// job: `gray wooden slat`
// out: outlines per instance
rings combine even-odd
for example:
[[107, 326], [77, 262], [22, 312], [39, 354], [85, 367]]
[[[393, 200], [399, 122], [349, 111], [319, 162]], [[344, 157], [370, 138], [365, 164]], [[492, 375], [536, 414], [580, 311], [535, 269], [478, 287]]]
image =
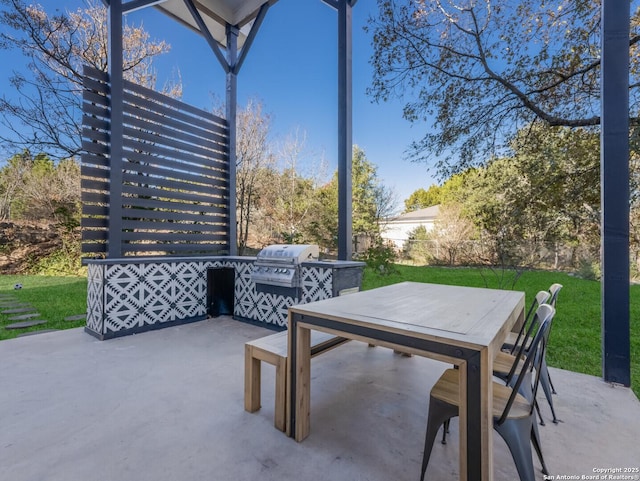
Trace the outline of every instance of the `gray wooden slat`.
[[89, 115], [95, 115], [103, 117], [108, 113], [109, 109], [109, 98], [105, 96], [95, 92], [88, 90], [84, 90], [82, 95], [83, 105], [83, 112]]
[[[142, 184], [149, 187], [153, 187], [161, 191], [169, 190], [173, 191], [186, 190], [200, 195], [207, 199], [212, 196], [218, 198], [224, 195], [228, 194], [227, 182], [212, 180], [212, 183], [208, 185], [197, 184], [191, 181], [184, 181], [180, 179], [165, 178], [145, 175], [142, 175], [126, 172], [123, 175], [123, 181], [132, 185], [137, 184]], [[197, 179], [201, 182], [208, 179]], [[211, 200], [204, 200], [208, 202]]]
[[215, 151], [225, 151], [228, 143], [228, 137], [225, 137], [209, 133], [206, 137], [194, 135], [193, 129], [188, 130], [182, 129], [174, 129], [169, 123], [165, 122], [161, 125], [149, 121], [149, 118], [131, 117], [127, 115], [125, 118], [125, 122], [129, 129], [137, 133], [138, 131], [152, 132], [164, 138], [172, 139], [180, 141], [190, 145], [194, 145], [199, 147], [206, 151], [212, 150]]
[[105, 230], [97, 230], [99, 229], [93, 230], [87, 229], [82, 231], [82, 237], [83, 241], [86, 240], [107, 241], [108, 237], [108, 230], [104, 229]]
[[137, 118], [143, 118], [154, 124], [166, 126], [175, 132], [187, 132], [200, 139], [210, 140], [223, 145], [228, 145], [229, 140], [228, 136], [228, 132], [215, 132], [194, 124], [189, 124], [172, 116], [170, 111], [164, 114], [160, 114], [147, 110], [136, 110], [130, 104], [126, 104], [125, 117], [125, 123], [129, 124], [133, 123], [132, 119]]
[[96, 141], [103, 144], [109, 144], [110, 140], [110, 134], [107, 132], [84, 127], [83, 126], [82, 132], [82, 136], [85, 141]]
[[81, 252], [89, 254], [94, 253], [92, 254], [101, 253], [106, 253], [107, 249], [107, 243], [83, 243], [81, 246]]
[[109, 210], [108, 205], [98, 205], [84, 204], [83, 202], [82, 211], [82, 216], [109, 216]]
[[189, 192], [154, 188], [152, 187], [136, 186], [129, 184], [123, 184], [123, 194], [131, 194], [143, 198], [148, 197], [152, 198], [157, 197], [170, 201], [175, 200], [187, 201], [195, 204], [200, 203], [206, 204], [213, 203], [217, 203], [221, 201], [223, 197], [213, 196], [205, 196], [201, 194], [193, 194]]
[[189, 113], [193, 116], [207, 120], [210, 123], [226, 125], [226, 120], [212, 113], [185, 103], [179, 100], [170, 97], [164, 94], [133, 83], [129, 81], [125, 81], [125, 89], [135, 93], [138, 98], [148, 98], [154, 100], [156, 105], [168, 105], [172, 110], [177, 109]]
[[109, 77], [107, 72], [97, 69], [94, 67], [84, 63], [83, 68], [83, 75], [91, 78], [99, 80], [103, 82], [109, 82]]
[[[127, 106], [127, 111], [132, 115], [148, 116], [146, 112], [158, 113], [166, 122], [166, 118], [181, 122], [184, 126], [183, 128], [187, 129], [191, 126], [196, 126], [209, 132], [227, 136], [226, 128], [216, 123], [209, 121], [204, 117], [200, 116], [197, 117], [189, 115], [182, 111], [168, 108], [148, 98], [144, 98], [125, 91], [122, 98]], [[137, 106], [140, 110], [133, 108]], [[175, 125], [179, 125], [176, 121]]]
[[[191, 210], [185, 210], [185, 205], [183, 205], [180, 211], [154, 210], [147, 208], [125, 206], [123, 214], [123, 220], [138, 220], [142, 221], [147, 220], [157, 220], [166, 221], [173, 220], [178, 222], [185, 221], [193, 221], [191, 216], [196, 216], [199, 218], [196, 222], [215, 224], [229, 224], [229, 218], [227, 208], [222, 213], [223, 208], [216, 206], [207, 206], [198, 210], [195, 209]], [[146, 200], [142, 200], [138, 203], [145, 204], [153, 203], [155, 201]], [[158, 202], [155, 203], [162, 203], [162, 201]]]
[[90, 153], [96, 154], [105, 155], [109, 154], [109, 146], [91, 141], [83, 140], [82, 143], [82, 149]]
[[109, 158], [105, 155], [95, 155], [91, 153], [85, 152], [81, 156], [81, 171], [82, 173], [82, 168], [87, 167], [99, 169], [101, 168], [108, 169], [109, 162]]
[[179, 243], [179, 244], [186, 243], [202, 242], [206, 243], [225, 238], [226, 232], [222, 227], [217, 230], [198, 232], [174, 232], [164, 228], [162, 232], [147, 230], [122, 230], [122, 239], [128, 241], [157, 241]]
[[109, 119], [109, 108], [110, 107], [94, 103], [84, 102], [82, 105], [82, 112], [86, 115], [93, 117], [97, 117], [103, 119]]
[[[192, 163], [194, 159], [188, 158], [183, 152], [179, 161], [176, 157], [181, 153], [167, 149], [161, 146], [153, 146], [153, 155], [147, 151], [151, 150], [149, 145], [129, 139], [125, 144], [127, 158], [141, 162], [150, 162], [154, 160], [157, 165], [163, 164], [172, 169], [179, 171], [183, 171], [196, 172], [205, 175], [215, 175], [214, 169], [214, 165], [207, 165], [203, 163], [204, 159], [200, 159], [200, 163], [196, 164]], [[186, 160], [192, 160], [187, 164]], [[209, 162], [213, 163], [213, 159]]]
[[129, 243], [136, 243], [136, 241], [155, 242], [162, 244], [205, 244], [224, 241], [226, 238], [224, 232], [196, 233], [186, 234], [182, 232], [165, 232], [143, 231], [122, 231], [122, 240]]
[[[124, 122], [128, 125], [141, 128], [145, 130], [156, 131], [173, 138], [187, 134], [198, 144], [204, 142], [206, 147], [212, 144], [215, 149], [215, 144], [219, 144], [223, 146], [227, 146], [229, 142], [229, 137], [227, 131], [221, 133], [213, 132], [195, 125], [191, 125], [170, 116], [171, 112], [164, 114], [160, 114], [152, 111], [135, 109], [126, 109]], [[144, 111], [144, 116], [139, 114]], [[166, 131], [162, 130], [165, 127]]]
[[[170, 182], [177, 182], [181, 181], [188, 184], [196, 184], [201, 185], [209, 189], [228, 189], [228, 172], [220, 171], [213, 169], [208, 169], [206, 174], [201, 174], [181, 171], [176, 173], [176, 169], [171, 169], [171, 167], [165, 159], [160, 159], [153, 157], [147, 157], [144, 161], [134, 162], [137, 171], [148, 176], [152, 177], [165, 179]], [[130, 172], [134, 169], [125, 169], [125, 172]]]
[[84, 77], [83, 82], [83, 87], [85, 90], [104, 93], [108, 94], [110, 90], [109, 84], [91, 77]]
[[[99, 167], [94, 167], [93, 164], [87, 164], [83, 163], [81, 167], [81, 178], [91, 178], [97, 181], [102, 180], [109, 183], [109, 173], [108, 169], [103, 168]], [[84, 163], [84, 156], [83, 161]]]
[[153, 219], [166, 221], [170, 219], [177, 222], [223, 223], [228, 224], [228, 209], [224, 206], [209, 206], [209, 212], [204, 216], [199, 213], [190, 213], [162, 210], [138, 209], [131, 208], [126, 210], [126, 214], [123, 217], [123, 222], [130, 220], [134, 222], [138, 220], [149, 219]]
[[187, 233], [191, 232], [198, 233], [208, 233], [217, 235], [224, 234], [227, 224], [221, 225], [171, 222], [159, 220], [155, 221], [123, 220], [122, 225], [123, 230], [133, 230], [137, 229], [146, 231], [150, 230], [178, 232]]
[[103, 164], [98, 164], [94, 162], [87, 162], [84, 154], [82, 157], [81, 170], [81, 177], [92, 178], [96, 180], [104, 180], [108, 181], [108, 167]]
[[189, 204], [177, 202], [164, 201], [160, 201], [149, 199], [144, 199], [132, 197], [125, 197], [123, 200], [123, 206], [125, 213], [123, 213], [123, 217], [127, 216], [126, 211], [131, 208], [135, 209], [136, 208], [151, 208], [173, 210], [178, 212], [193, 213], [201, 213], [204, 215], [217, 215], [219, 206], [200, 204]]
[[127, 146], [125, 162], [129, 162], [134, 164], [151, 165], [160, 168], [165, 169], [167, 173], [167, 177], [173, 177], [186, 173], [199, 175], [216, 178], [228, 178], [228, 162], [216, 159], [209, 159], [207, 164], [202, 163], [198, 164], [186, 163], [184, 158], [178, 159], [174, 158], [177, 152], [168, 151], [162, 152], [165, 154], [171, 154], [171, 158], [165, 155], [161, 155], [160, 152], [151, 153], [147, 152], [141, 152], [140, 149], [131, 149], [131, 144]]
[[123, 253], [143, 256], [150, 251], [154, 256], [156, 252], [165, 252], [167, 257], [175, 255], [185, 256], [192, 255], [228, 255], [230, 247], [226, 244], [214, 244], [202, 246], [194, 245], [173, 245], [141, 244], [123, 244]]
[[173, 155], [181, 156], [188, 152], [190, 158], [195, 156], [204, 157], [201, 161], [223, 152], [222, 148], [214, 150], [207, 149], [167, 137], [155, 132], [151, 133], [146, 131], [138, 130], [125, 126], [123, 129], [125, 137], [125, 147], [132, 138], [137, 142], [144, 141], [149, 142], [148, 147], [154, 150], [160, 146], [165, 148], [169, 148], [177, 153]]
[[81, 178], [81, 190], [99, 190], [105, 192], [109, 192], [109, 183], [106, 179], [101, 181], [87, 178]]
[[163, 125], [168, 127], [175, 131], [180, 131], [189, 132], [196, 137], [208, 139], [215, 135], [220, 143], [228, 142], [228, 137], [225, 133], [215, 132], [208, 129], [209, 125], [190, 124], [173, 116], [174, 111], [163, 112], [159, 113], [152, 110], [139, 108], [129, 103], [125, 103], [125, 109], [124, 113], [127, 124], [131, 124], [133, 119], [140, 118], [157, 125]]
[[81, 220], [81, 227], [86, 228], [106, 228], [108, 224], [108, 218], [88, 217], [82, 217]]
[[82, 199], [83, 203], [96, 204], [109, 204], [109, 196], [107, 193], [91, 192], [84, 192], [82, 195]]
[[83, 127], [87, 127], [90, 128], [104, 131], [108, 131], [110, 127], [110, 122], [106, 119], [90, 115], [83, 115], [82, 122]]
[[134, 119], [139, 118], [143, 119], [155, 125], [162, 125], [167, 127], [176, 132], [187, 132], [200, 139], [210, 140], [227, 146], [229, 140], [227, 131], [219, 132], [215, 130], [211, 130], [208, 125], [202, 125], [190, 124], [181, 119], [175, 118], [172, 111], [160, 113], [148, 110], [137, 109], [128, 102], [125, 106], [125, 123], [132, 124]]
[[225, 237], [225, 233], [221, 232], [208, 234], [202, 234], [196, 233], [192, 234], [161, 232], [155, 232], [143, 231], [139, 232], [123, 231], [122, 236], [123, 240], [131, 242], [140, 241], [155, 241], [163, 243], [184, 244], [189, 244], [193, 245], [194, 243], [222, 241]]

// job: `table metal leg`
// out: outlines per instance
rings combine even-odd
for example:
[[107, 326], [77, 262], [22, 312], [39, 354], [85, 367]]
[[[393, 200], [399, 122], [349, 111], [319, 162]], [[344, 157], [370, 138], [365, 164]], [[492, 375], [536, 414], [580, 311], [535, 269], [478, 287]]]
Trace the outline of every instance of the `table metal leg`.
[[460, 405], [460, 426], [461, 480], [474, 481], [489, 481], [492, 477], [492, 391], [491, 387], [492, 377], [490, 363], [486, 354], [478, 352], [469, 358], [460, 367], [460, 385], [464, 390], [461, 394]]

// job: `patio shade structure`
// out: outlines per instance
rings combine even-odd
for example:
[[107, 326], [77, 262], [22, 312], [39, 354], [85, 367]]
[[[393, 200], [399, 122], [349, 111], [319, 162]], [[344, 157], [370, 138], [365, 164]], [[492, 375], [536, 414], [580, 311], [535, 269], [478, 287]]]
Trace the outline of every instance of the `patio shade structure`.
[[[602, 0], [602, 120], [601, 153], [602, 203], [602, 290], [603, 380], [629, 386], [630, 382], [629, 262], [629, 176], [628, 115], [629, 21], [629, 6], [623, 10], [615, 0]], [[236, 255], [235, 188], [236, 94], [237, 76], [267, 11], [278, 0], [102, 0], [109, 10], [109, 64], [112, 96], [111, 115], [111, 159], [115, 162], [122, 158], [122, 94], [124, 82], [122, 76], [122, 15], [137, 9], [153, 6], [202, 35], [227, 74], [226, 94], [229, 135], [230, 229], [229, 233], [230, 255]], [[321, 0], [336, 9], [338, 16], [338, 107], [339, 240], [339, 260], [351, 260], [351, 187], [352, 75], [351, 66], [352, 44], [351, 10], [357, 0]], [[122, 232], [115, 228], [109, 232], [109, 257], [118, 257]], [[111, 171], [111, 197], [117, 199], [122, 182], [122, 171], [116, 168]], [[109, 215], [117, 219], [122, 217], [115, 202]]]
[[[121, 128], [123, 111], [121, 93], [124, 88], [122, 73], [122, 15], [143, 8], [153, 6], [204, 37], [226, 74], [226, 114], [229, 127], [229, 182], [231, 191], [229, 201], [230, 223], [229, 235], [230, 255], [237, 255], [236, 234], [236, 200], [235, 196], [237, 84], [238, 74], [268, 10], [278, 0], [102, 0], [109, 10], [109, 72], [111, 80], [112, 102], [112, 144], [111, 159], [122, 158], [122, 145], [117, 142], [123, 135]], [[326, 4], [336, 9], [338, 16], [338, 116], [337, 123], [338, 145], [338, 184], [339, 208], [338, 231], [338, 260], [351, 260], [352, 254], [352, 200], [351, 176], [352, 144], [352, 26], [351, 10], [357, 0], [321, 0]], [[109, 233], [110, 257], [119, 257], [120, 235], [115, 229]], [[112, 173], [111, 199], [119, 198], [118, 186], [122, 183], [115, 169]], [[110, 213], [113, 218], [121, 218], [121, 213], [114, 204]]]

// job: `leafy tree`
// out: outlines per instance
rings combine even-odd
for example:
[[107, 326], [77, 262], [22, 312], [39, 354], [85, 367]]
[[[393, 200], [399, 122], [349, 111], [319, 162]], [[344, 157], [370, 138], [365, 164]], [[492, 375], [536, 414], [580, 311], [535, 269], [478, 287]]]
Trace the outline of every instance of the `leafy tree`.
[[[375, 190], [379, 184], [377, 176], [377, 169], [366, 157], [365, 151], [354, 145], [352, 157], [352, 190], [353, 230], [353, 235], [364, 234], [371, 234], [377, 232], [378, 228], [376, 213], [375, 194]], [[335, 179], [337, 183], [337, 173]]]
[[639, 133], [636, 128], [631, 137], [630, 146], [630, 243], [631, 257], [634, 264], [632, 267], [632, 276], [638, 280], [640, 277], [640, 153], [640, 147], [639, 143], [640, 139]]
[[[404, 117], [410, 121], [431, 121], [434, 127], [420, 140], [411, 144], [410, 155], [414, 160], [430, 161], [434, 152], [442, 154], [435, 159], [438, 170], [445, 177], [506, 153], [509, 140], [514, 133], [529, 125], [539, 123], [549, 126], [585, 127], [599, 125], [600, 85], [600, 0], [559, 0], [554, 2], [489, 0], [378, 0], [379, 15], [370, 18], [368, 28], [373, 34], [374, 52], [371, 61], [374, 68], [374, 77], [369, 92], [377, 100], [386, 100], [392, 97], [405, 98]], [[630, 47], [630, 85], [631, 123], [637, 125], [640, 79], [638, 45], [640, 38], [640, 10], [637, 0], [621, 3], [632, 8]]]
[[[20, 50], [28, 61], [28, 75], [14, 70], [9, 79], [17, 95], [13, 98], [3, 96], [0, 100], [0, 120], [9, 132], [0, 139], [10, 146], [48, 152], [61, 158], [71, 157], [80, 152], [81, 114], [82, 69], [84, 63], [102, 71], [107, 71], [107, 41], [108, 35], [106, 9], [92, 0], [88, 0], [87, 7], [67, 14], [50, 16], [39, 6], [26, 4], [21, 0], [1, 0], [0, 23], [3, 27], [0, 37], [0, 48]], [[170, 51], [167, 42], [151, 41], [147, 32], [143, 28], [124, 24], [123, 29], [123, 72], [126, 79], [150, 88], [155, 88], [156, 76], [153, 66], [153, 57]], [[181, 86], [179, 82], [165, 86], [164, 92], [176, 97], [181, 95]]]
[[[385, 187], [377, 175], [377, 167], [368, 160], [364, 151], [357, 146], [354, 145], [352, 159], [352, 208], [353, 236], [364, 235], [376, 241], [379, 236], [380, 223], [395, 207], [395, 194]], [[337, 171], [329, 183], [319, 188], [317, 192], [317, 201], [318, 209], [309, 225], [310, 236], [320, 244], [330, 249], [335, 249], [337, 245], [338, 219], [338, 206], [337, 202], [338, 186]]]
[[408, 199], [404, 200], [405, 206], [405, 213], [421, 209], [440, 204], [441, 202], [441, 187], [434, 184], [427, 189], [421, 188], [413, 192]]
[[[520, 257], [519, 262], [531, 263], [542, 244], [560, 242], [574, 246], [574, 257], [579, 246], [595, 256], [599, 246], [599, 135], [586, 129], [548, 128], [533, 126], [525, 132], [520, 132], [511, 145], [515, 155], [492, 160], [486, 167], [477, 169], [468, 175], [459, 193], [465, 196], [464, 207], [468, 215], [475, 220], [495, 246], [494, 250], [498, 258], [511, 257]], [[522, 246], [527, 244], [531, 247], [528, 253], [522, 251]]]
[[433, 253], [430, 245], [429, 244], [431, 241], [429, 233], [424, 225], [420, 225], [408, 233], [408, 237], [403, 246], [403, 254], [417, 264], [427, 264], [433, 257]]
[[574, 246], [588, 247], [592, 255], [597, 258], [600, 246], [600, 140], [598, 132], [593, 129], [581, 128], [537, 128], [528, 129], [524, 140], [525, 133], [519, 133], [512, 145], [519, 168], [527, 177], [528, 191], [524, 191], [524, 199], [531, 198], [535, 203], [542, 204], [541, 210], [546, 210], [548, 222], [556, 221], [557, 225], [552, 225], [551, 232], [561, 240]]
[[315, 199], [318, 209], [309, 221], [307, 228], [310, 238], [320, 246], [331, 251], [337, 250], [338, 244], [338, 193], [337, 176], [334, 176], [332, 180], [324, 185], [319, 187], [315, 193]]
[[[377, 173], [377, 167], [367, 159], [365, 152], [358, 146], [354, 144], [352, 158], [352, 189], [353, 231], [354, 235], [362, 234], [372, 236], [378, 236], [382, 219], [389, 216], [395, 208], [396, 197], [393, 191], [384, 186]], [[334, 180], [337, 184], [337, 173]]]

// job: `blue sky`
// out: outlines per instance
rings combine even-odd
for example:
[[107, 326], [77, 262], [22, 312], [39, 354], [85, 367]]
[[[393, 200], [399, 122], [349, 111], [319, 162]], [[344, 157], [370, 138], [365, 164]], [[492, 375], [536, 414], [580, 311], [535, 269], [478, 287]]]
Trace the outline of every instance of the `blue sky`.
[[[333, 172], [337, 165], [337, 13], [320, 0], [280, 0], [269, 10], [238, 76], [239, 104], [244, 106], [248, 99], [259, 99], [272, 118], [272, 141], [282, 141], [297, 130], [306, 133], [307, 149], [317, 155], [323, 155]], [[420, 139], [428, 126], [410, 124], [402, 118], [402, 101], [375, 104], [365, 93], [372, 77], [369, 61], [372, 51], [370, 36], [362, 30], [369, 16], [377, 13], [376, 1], [361, 0], [353, 8], [353, 142], [364, 150], [369, 160], [377, 166], [379, 178], [399, 195], [399, 208], [403, 207], [402, 201], [418, 188], [426, 188], [435, 182], [426, 165], [404, 161], [404, 153], [411, 141]], [[154, 61], [161, 81], [170, 78], [173, 71], [180, 70], [183, 86], [183, 100], [193, 105], [208, 109], [213, 107], [215, 99], [224, 100], [225, 77], [222, 68], [203, 38], [152, 8], [131, 13], [127, 21], [137, 25], [141, 20], [153, 39], [165, 40], [171, 44], [172, 52]], [[84, 3], [80, 0], [40, 0], [47, 13], [53, 13], [55, 9], [74, 10]], [[3, 65], [21, 65], [22, 59], [17, 53], [15, 58], [1, 60]], [[3, 94], [7, 95], [6, 70], [0, 80]], [[10, 56], [7, 51], [0, 51], [2, 57]]]

